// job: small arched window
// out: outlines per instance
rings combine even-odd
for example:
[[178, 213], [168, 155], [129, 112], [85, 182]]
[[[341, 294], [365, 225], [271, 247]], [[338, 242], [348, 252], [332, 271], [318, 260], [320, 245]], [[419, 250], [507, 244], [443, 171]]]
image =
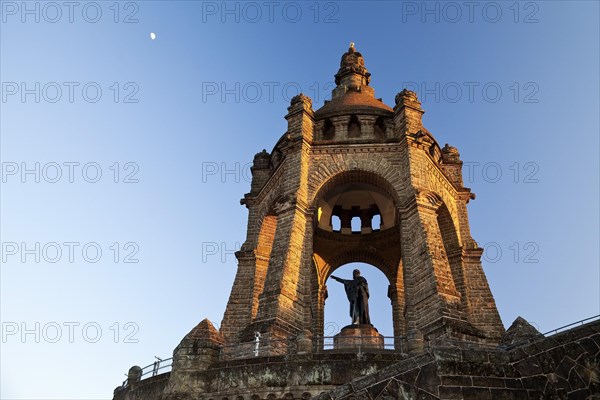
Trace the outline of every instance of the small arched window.
[[361, 231], [361, 221], [360, 217], [356, 216], [351, 218], [351, 231], [354, 233], [360, 233]]
[[332, 230], [336, 232], [339, 232], [341, 229], [341, 221], [340, 217], [336, 215], [332, 215], [331, 220], [332, 226]]
[[359, 121], [356, 115], [352, 115], [349, 122], [348, 129], [348, 137], [351, 138], [357, 138], [361, 136], [361, 129]]
[[376, 138], [383, 139], [386, 137], [386, 129], [385, 122], [383, 117], [379, 117], [375, 122], [374, 129], [374, 133]]
[[330, 140], [334, 139], [335, 133], [335, 128], [330, 119], [326, 119], [323, 124], [322, 135], [323, 139], [326, 140]]
[[379, 214], [375, 214], [377, 215], [374, 215], [371, 221], [371, 227], [373, 231], [382, 229], [381, 228], [381, 215]]

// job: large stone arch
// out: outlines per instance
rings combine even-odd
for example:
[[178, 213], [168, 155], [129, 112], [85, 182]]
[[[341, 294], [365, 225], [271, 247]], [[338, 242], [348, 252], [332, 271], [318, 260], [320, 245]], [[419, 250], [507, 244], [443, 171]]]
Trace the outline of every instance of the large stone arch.
[[344, 265], [355, 262], [359, 262], [371, 265], [381, 271], [386, 277], [391, 284], [395, 277], [391, 274], [392, 270], [391, 265], [388, 265], [387, 261], [381, 257], [376, 252], [368, 251], [349, 251], [338, 255], [332, 260], [332, 262], [325, 265], [321, 272], [324, 273], [323, 277], [323, 281], [326, 281], [333, 273], [336, 270]]
[[327, 166], [320, 164], [311, 172], [309, 182], [307, 203], [314, 206], [318, 199], [334, 187], [341, 184], [359, 180], [363, 183], [367, 183], [386, 191], [394, 200], [397, 206], [401, 204], [401, 200], [398, 191], [400, 187], [400, 177], [397, 168], [384, 158], [380, 158], [376, 163], [366, 155], [362, 157], [343, 158], [341, 154], [328, 160]]
[[465, 206], [458, 203], [464, 201], [459, 194], [454, 186], [448, 178], [433, 161], [428, 158], [423, 160], [429, 179], [425, 180], [419, 180], [418, 185], [420, 191], [424, 191], [434, 193], [445, 206], [449, 214], [456, 229], [458, 240], [461, 244], [469, 238], [464, 236], [468, 231], [468, 227], [464, 226], [466, 221], [461, 220], [461, 210]]
[[[369, 305], [371, 312], [371, 320], [375, 327], [381, 331], [381, 326], [375, 321], [382, 322], [382, 319], [374, 319], [374, 310], [381, 310], [381, 306], [389, 299], [389, 287], [392, 286], [393, 278], [389, 276], [385, 266], [385, 261], [373, 254], [366, 257], [356, 257], [352, 254], [348, 254], [336, 259], [334, 264], [330, 265], [326, 274], [325, 281], [328, 294], [327, 300], [323, 303], [323, 315], [328, 307], [333, 306], [327, 302], [331, 302], [339, 301], [343, 304], [347, 304], [347, 299], [345, 296], [341, 298], [331, 295], [332, 286], [344, 286], [330, 278], [333, 274], [346, 279], [351, 279], [351, 273], [347, 270], [344, 272], [339, 270], [351, 266], [357, 268], [361, 271], [361, 275], [368, 279], [370, 291], [370, 296]], [[393, 326], [393, 304], [387, 303], [391, 308], [389, 313], [381, 314]], [[348, 316], [344, 314], [343, 325], [337, 326], [340, 328], [350, 324], [350, 320], [344, 320]], [[376, 291], [379, 283], [383, 283], [385, 289], [382, 291]], [[372, 279], [376, 274], [380, 280], [377, 283]], [[360, 263], [363, 265], [352, 265], [356, 263]], [[327, 319], [328, 323], [333, 319]], [[328, 318], [332, 318], [331, 313]], [[391, 335], [386, 332], [386, 336]]]
[[461, 294], [461, 302], [463, 309], [466, 308], [467, 295], [465, 289], [464, 275], [462, 269], [462, 250], [459, 239], [459, 234], [453, 218], [445, 202], [442, 201], [437, 210], [437, 220], [445, 254], [446, 254], [456, 289]]
[[319, 222], [315, 217], [312, 224], [312, 249], [313, 253], [311, 271], [311, 308], [313, 312], [312, 330], [317, 335], [321, 335], [324, 328], [324, 304], [327, 296], [325, 282], [334, 270], [343, 265], [353, 262], [363, 262], [371, 265], [380, 270], [389, 281], [388, 295], [392, 304], [394, 336], [403, 336], [406, 331], [404, 316], [405, 310], [404, 283], [400, 247], [400, 219], [398, 213], [400, 198], [393, 184], [379, 173], [358, 169], [352, 169], [333, 174], [322, 183], [311, 198], [310, 208], [316, 211], [329, 194], [337, 192], [339, 188], [351, 187], [354, 191], [372, 190], [386, 196], [393, 209], [393, 221], [388, 221], [385, 229], [364, 234], [360, 233], [345, 234], [325, 230], [319, 227]]
[[461, 250], [460, 237], [455, 219], [443, 197], [440, 193], [434, 191], [419, 189], [417, 192], [417, 201], [422, 204], [426, 204], [431, 208], [435, 210], [437, 229], [429, 233], [435, 238], [440, 239], [435, 241], [430, 245], [433, 246], [432, 252], [439, 258], [446, 259], [450, 269], [453, 284], [460, 293], [464, 301], [464, 286], [463, 275], [461, 265]]
[[270, 212], [264, 215], [261, 222], [257, 240], [257, 244], [254, 251], [255, 259], [255, 267], [253, 281], [253, 294], [251, 314], [253, 320], [256, 316], [258, 308], [259, 295], [264, 291], [265, 282], [277, 229], [278, 221], [277, 214]]

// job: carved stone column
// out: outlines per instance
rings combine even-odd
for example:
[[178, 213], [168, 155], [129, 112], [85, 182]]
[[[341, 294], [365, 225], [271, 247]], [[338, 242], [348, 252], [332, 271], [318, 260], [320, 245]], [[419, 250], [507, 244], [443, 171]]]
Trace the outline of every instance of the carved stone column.
[[348, 139], [348, 125], [350, 120], [350, 116], [340, 116], [331, 118], [331, 120], [335, 128], [335, 136], [336, 140], [344, 140]]
[[375, 138], [374, 127], [375, 122], [377, 117], [372, 115], [358, 115], [357, 117], [360, 123], [361, 127], [361, 138], [367, 139], [371, 139]]
[[352, 218], [350, 214], [348, 213], [341, 213], [340, 217], [341, 225], [341, 230], [340, 230], [342, 234], [350, 234], [352, 233], [352, 229], [351, 222]]
[[367, 234], [372, 232], [372, 227], [371, 222], [372, 218], [372, 214], [370, 209], [365, 209], [367, 210], [361, 210], [361, 216], [360, 214], [361, 224], [361, 233], [363, 234]]

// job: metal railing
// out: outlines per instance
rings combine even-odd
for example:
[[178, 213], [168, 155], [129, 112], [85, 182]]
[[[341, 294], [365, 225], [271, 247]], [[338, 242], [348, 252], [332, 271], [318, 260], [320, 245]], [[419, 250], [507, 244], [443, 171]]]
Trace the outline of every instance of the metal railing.
[[569, 328], [591, 322], [594, 320], [596, 320], [600, 319], [600, 315], [596, 315], [596, 316], [591, 317], [572, 323], [555, 329], [551, 331], [547, 332], [542, 335], [546, 336], [550, 336], [561, 332]]
[[243, 359], [266, 356], [282, 356], [296, 353], [297, 345], [296, 339], [260, 339], [259, 335], [254, 341], [234, 344], [225, 344], [221, 346], [219, 357], [220, 360], [226, 361], [238, 359]]
[[[311, 339], [313, 353], [334, 352], [360, 353], [367, 350], [372, 351], [397, 352], [401, 352], [406, 349], [405, 341], [405, 337], [395, 336], [358, 336], [343, 338], [332, 336], [316, 336]], [[219, 356], [220, 360], [226, 361], [238, 359], [243, 359], [267, 356], [284, 356], [298, 353], [298, 341], [295, 339], [264, 339], [257, 335], [254, 341], [242, 343], [228, 344], [222, 345]]]
[[[138, 381], [146, 378], [155, 376], [166, 371], [167, 367], [170, 370], [172, 366], [172, 358], [162, 359], [155, 356], [156, 360], [152, 363], [142, 368], [141, 369], [141, 373], [136, 377], [136, 381]], [[125, 387], [128, 385], [129, 375], [125, 374], [128, 378], [123, 382], [122, 386]]]
[[403, 336], [355, 336], [343, 338], [332, 336], [322, 336], [314, 339], [313, 352], [320, 352], [334, 351], [341, 352], [362, 352], [362, 350], [379, 350], [393, 352], [393, 351], [400, 352], [406, 348], [406, 338]]

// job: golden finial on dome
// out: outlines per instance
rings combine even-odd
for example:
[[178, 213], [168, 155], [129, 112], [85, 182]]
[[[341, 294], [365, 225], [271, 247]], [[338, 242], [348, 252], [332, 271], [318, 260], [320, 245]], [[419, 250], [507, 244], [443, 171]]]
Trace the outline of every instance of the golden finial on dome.
[[353, 48], [355, 47], [355, 46], [354, 42], [350, 42], [350, 46], [348, 47]]

